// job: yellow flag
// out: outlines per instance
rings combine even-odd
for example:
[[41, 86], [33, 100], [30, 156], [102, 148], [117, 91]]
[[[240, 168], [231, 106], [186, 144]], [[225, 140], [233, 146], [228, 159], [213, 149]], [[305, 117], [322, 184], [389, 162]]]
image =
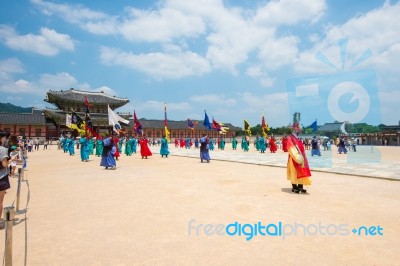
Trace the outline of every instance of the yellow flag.
[[166, 125], [165, 127], [165, 136], [167, 140], [168, 144], [170, 141], [170, 133]]
[[251, 136], [252, 133], [251, 132], [250, 126], [248, 122], [245, 120], [244, 121], [244, 130], [245, 134], [246, 134], [250, 136]]

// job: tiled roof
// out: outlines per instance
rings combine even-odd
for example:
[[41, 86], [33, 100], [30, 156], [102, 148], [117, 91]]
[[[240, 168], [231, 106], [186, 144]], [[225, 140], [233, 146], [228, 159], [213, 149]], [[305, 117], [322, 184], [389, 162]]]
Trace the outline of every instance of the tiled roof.
[[122, 106], [129, 102], [130, 99], [111, 96], [103, 92], [93, 92], [83, 91], [72, 89], [64, 91], [48, 91], [45, 101], [52, 103], [59, 107], [59, 103], [68, 101], [72, 102], [81, 103], [83, 104], [86, 98], [91, 105], [94, 104], [105, 105], [109, 104], [114, 109]]
[[327, 123], [323, 125], [318, 129], [321, 131], [341, 131], [341, 126], [342, 128], [343, 123]]
[[25, 114], [17, 113], [0, 113], [0, 124], [5, 125], [15, 125], [13, 124], [22, 125], [44, 125], [46, 124], [46, 120], [44, 116], [44, 115], [36, 113], [32, 114], [32, 113]]
[[[163, 129], [164, 127], [164, 120], [155, 120], [139, 119], [139, 120], [145, 130], [147, 128], [152, 128], [156, 129], [158, 128]], [[168, 121], [168, 129], [171, 130], [175, 130], [177, 129], [181, 130], [188, 129], [187, 125], [187, 121]], [[229, 130], [235, 130], [233, 131], [241, 130], [241, 128], [233, 126], [232, 124], [228, 123], [224, 123], [225, 126], [229, 128]], [[197, 130], [205, 130], [205, 128], [201, 122], [195, 126], [196, 131]], [[130, 120], [129, 124], [130, 128], [134, 126], [134, 121]]]

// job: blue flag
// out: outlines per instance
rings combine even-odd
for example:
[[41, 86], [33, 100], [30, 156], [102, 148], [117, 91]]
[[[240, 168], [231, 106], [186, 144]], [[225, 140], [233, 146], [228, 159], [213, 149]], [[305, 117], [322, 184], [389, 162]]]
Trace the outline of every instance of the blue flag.
[[313, 132], [316, 132], [318, 128], [317, 125], [317, 120], [316, 120], [308, 127], [313, 129]]
[[207, 130], [211, 130], [211, 125], [209, 119], [209, 118], [206, 112], [205, 111], [205, 116], [203, 124]]

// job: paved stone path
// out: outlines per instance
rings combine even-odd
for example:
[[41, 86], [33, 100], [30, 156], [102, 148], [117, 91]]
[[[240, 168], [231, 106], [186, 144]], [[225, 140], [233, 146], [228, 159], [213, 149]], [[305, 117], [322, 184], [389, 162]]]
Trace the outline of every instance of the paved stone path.
[[[337, 154], [336, 150], [330, 151], [321, 151], [322, 157], [312, 156], [308, 150], [307, 154], [311, 170], [324, 172], [366, 177], [379, 178], [391, 180], [400, 180], [400, 147], [387, 147], [357, 146], [357, 152], [348, 151], [348, 154]], [[280, 150], [273, 154], [267, 150], [265, 154], [261, 154], [253, 149], [248, 152], [245, 152], [239, 149], [234, 151], [228, 146], [224, 151], [216, 149], [210, 152], [212, 159], [224, 161], [237, 162], [260, 165], [282, 167], [286, 167], [287, 159], [288, 155]], [[182, 156], [195, 158], [199, 158], [199, 150], [194, 148], [190, 149], [175, 148], [170, 144], [171, 156]], [[383, 154], [389, 149], [391, 149], [398, 152], [398, 161], [394, 158], [386, 159]], [[158, 153], [158, 147], [153, 147], [153, 152]]]

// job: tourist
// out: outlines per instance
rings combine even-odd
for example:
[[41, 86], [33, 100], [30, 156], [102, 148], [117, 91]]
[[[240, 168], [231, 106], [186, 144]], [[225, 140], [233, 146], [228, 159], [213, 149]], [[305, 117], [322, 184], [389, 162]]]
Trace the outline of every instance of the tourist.
[[347, 154], [346, 143], [345, 144], [345, 140], [343, 137], [339, 139], [338, 150], [339, 154], [342, 154], [342, 152], [345, 154]]
[[352, 141], [352, 146], [353, 152], [356, 152], [356, 145], [357, 141], [358, 140], [354, 139]]
[[[10, 188], [9, 175], [9, 166], [13, 161], [17, 159], [16, 155], [9, 157], [7, 148], [6, 146], [8, 133], [1, 130], [0, 131], [0, 217], [1, 217], [3, 209], [3, 203], [6, 192], [6, 190]], [[0, 224], [0, 229], [4, 229], [4, 222]]]
[[37, 152], [39, 149], [39, 138], [36, 138], [34, 141], [34, 148]]
[[314, 136], [311, 142], [311, 156], [317, 155], [315, 156], [321, 156], [320, 147], [320, 146], [316, 137], [317, 136]]
[[32, 141], [33, 140], [29, 139], [27, 141], [28, 152], [32, 152], [32, 147], [33, 143], [32, 145]]
[[210, 158], [209, 151], [211, 140], [207, 137], [206, 133], [205, 135], [204, 133], [202, 138], [200, 138], [200, 158], [202, 163], [204, 159], [205, 160], [206, 160], [208, 164], [210, 162]]
[[168, 157], [169, 153], [168, 142], [165, 136], [166, 135], [163, 135], [161, 140], [161, 144], [160, 153], [162, 157]]
[[9, 157], [15, 157], [15, 160], [10, 163], [10, 170], [9, 177], [13, 178], [15, 175], [15, 171], [17, 164], [17, 160], [19, 160], [19, 152], [18, 147], [12, 144], [8, 144], [11, 145], [9, 149]]
[[44, 145], [43, 150], [47, 150], [47, 149], [49, 142], [47, 139], [44, 141]]

